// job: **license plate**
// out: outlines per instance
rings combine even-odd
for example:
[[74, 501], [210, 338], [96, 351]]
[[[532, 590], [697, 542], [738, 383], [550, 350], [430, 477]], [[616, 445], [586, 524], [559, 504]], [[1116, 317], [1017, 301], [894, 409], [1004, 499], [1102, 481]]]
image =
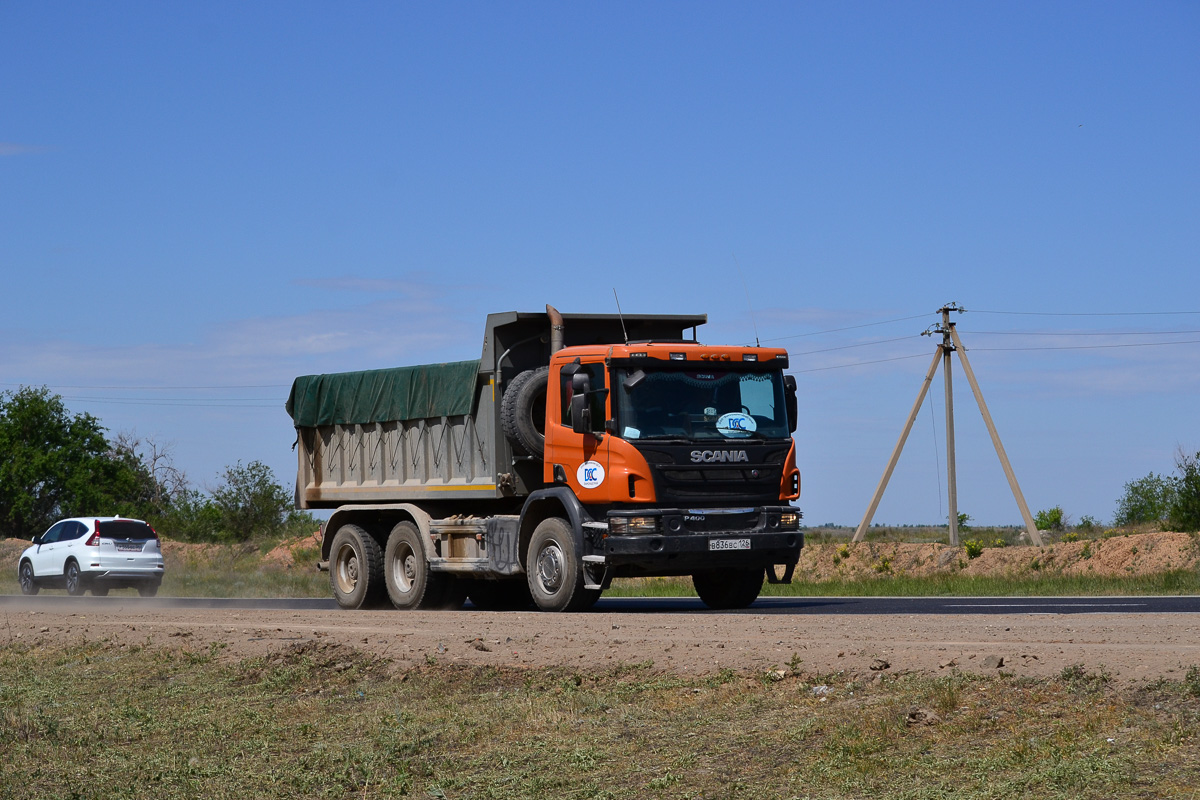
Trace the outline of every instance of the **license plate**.
[[116, 543], [116, 549], [121, 552], [140, 552], [142, 549], [142, 545], [135, 543]]
[[749, 550], [752, 546], [749, 538], [723, 538], [721, 539], [709, 539], [709, 551], [740, 550]]

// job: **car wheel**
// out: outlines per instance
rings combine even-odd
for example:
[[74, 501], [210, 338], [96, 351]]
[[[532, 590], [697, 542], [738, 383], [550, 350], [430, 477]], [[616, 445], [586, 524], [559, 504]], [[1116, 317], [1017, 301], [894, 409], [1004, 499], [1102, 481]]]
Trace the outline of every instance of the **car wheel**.
[[765, 578], [765, 568], [745, 569], [708, 570], [693, 574], [693, 583], [699, 597], [709, 608], [722, 610], [737, 609], [748, 607], [757, 599]]
[[64, 573], [65, 585], [67, 593], [72, 596], [80, 596], [84, 594], [86, 589], [78, 563], [73, 560], [69, 560], [66, 565]]
[[[159, 583], [148, 583], [146, 584], [142, 584], [137, 587], [138, 589], [139, 596], [148, 598], [157, 596], [159, 588]], [[108, 593], [106, 588], [103, 592]]]
[[36, 595], [39, 591], [39, 587], [36, 581], [31, 563], [29, 561], [25, 561], [20, 564], [18, 575], [20, 588], [23, 595]]
[[385, 594], [383, 567], [383, 554], [379, 544], [369, 532], [357, 525], [347, 524], [338, 529], [331, 544], [330, 559], [330, 578], [334, 598], [340, 607], [349, 609], [368, 608], [377, 605]]
[[533, 600], [540, 609], [546, 611], [582, 611], [592, 606], [600, 596], [600, 590], [584, 589], [585, 579], [581, 561], [578, 557], [573, 533], [569, 524], [564, 519], [551, 517], [544, 520], [535, 528], [527, 553], [526, 568], [528, 584]]

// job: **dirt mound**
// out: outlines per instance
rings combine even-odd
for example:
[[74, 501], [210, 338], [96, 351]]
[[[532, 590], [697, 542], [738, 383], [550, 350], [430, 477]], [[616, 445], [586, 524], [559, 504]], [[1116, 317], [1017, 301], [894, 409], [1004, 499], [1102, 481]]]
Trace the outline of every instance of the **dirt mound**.
[[916, 577], [958, 572], [975, 576], [1027, 576], [1039, 573], [1108, 576], [1145, 575], [1177, 570], [1200, 568], [1200, 538], [1186, 533], [1156, 532], [1115, 536], [1093, 540], [1057, 543], [1041, 547], [1029, 546], [987, 547], [975, 558], [969, 558], [965, 548], [933, 543], [918, 544], [893, 542], [823, 543], [808, 545], [804, 549], [795, 574], [799, 579], [811, 581], [854, 580], [902, 575]]

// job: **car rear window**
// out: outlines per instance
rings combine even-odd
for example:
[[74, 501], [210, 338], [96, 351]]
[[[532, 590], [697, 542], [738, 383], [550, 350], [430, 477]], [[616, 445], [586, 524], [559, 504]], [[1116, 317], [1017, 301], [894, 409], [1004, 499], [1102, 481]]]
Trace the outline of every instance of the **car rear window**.
[[145, 540], [157, 538], [154, 532], [147, 523], [123, 520], [99, 522], [99, 532], [102, 537], [117, 540]]

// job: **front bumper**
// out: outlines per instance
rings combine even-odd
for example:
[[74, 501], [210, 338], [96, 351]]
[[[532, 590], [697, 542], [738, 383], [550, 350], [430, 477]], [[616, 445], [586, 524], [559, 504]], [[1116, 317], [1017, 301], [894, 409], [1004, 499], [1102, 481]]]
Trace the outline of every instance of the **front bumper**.
[[[663, 510], [628, 512], [609, 512], [607, 531], [595, 543], [594, 553], [603, 557], [604, 564], [629, 574], [659, 575], [684, 574], [703, 569], [795, 565], [803, 546], [803, 535], [799, 530], [781, 524], [781, 517], [788, 512], [799, 513], [786, 506], [749, 509]], [[658, 523], [654, 532], [612, 533], [614, 517], [654, 518]]]

